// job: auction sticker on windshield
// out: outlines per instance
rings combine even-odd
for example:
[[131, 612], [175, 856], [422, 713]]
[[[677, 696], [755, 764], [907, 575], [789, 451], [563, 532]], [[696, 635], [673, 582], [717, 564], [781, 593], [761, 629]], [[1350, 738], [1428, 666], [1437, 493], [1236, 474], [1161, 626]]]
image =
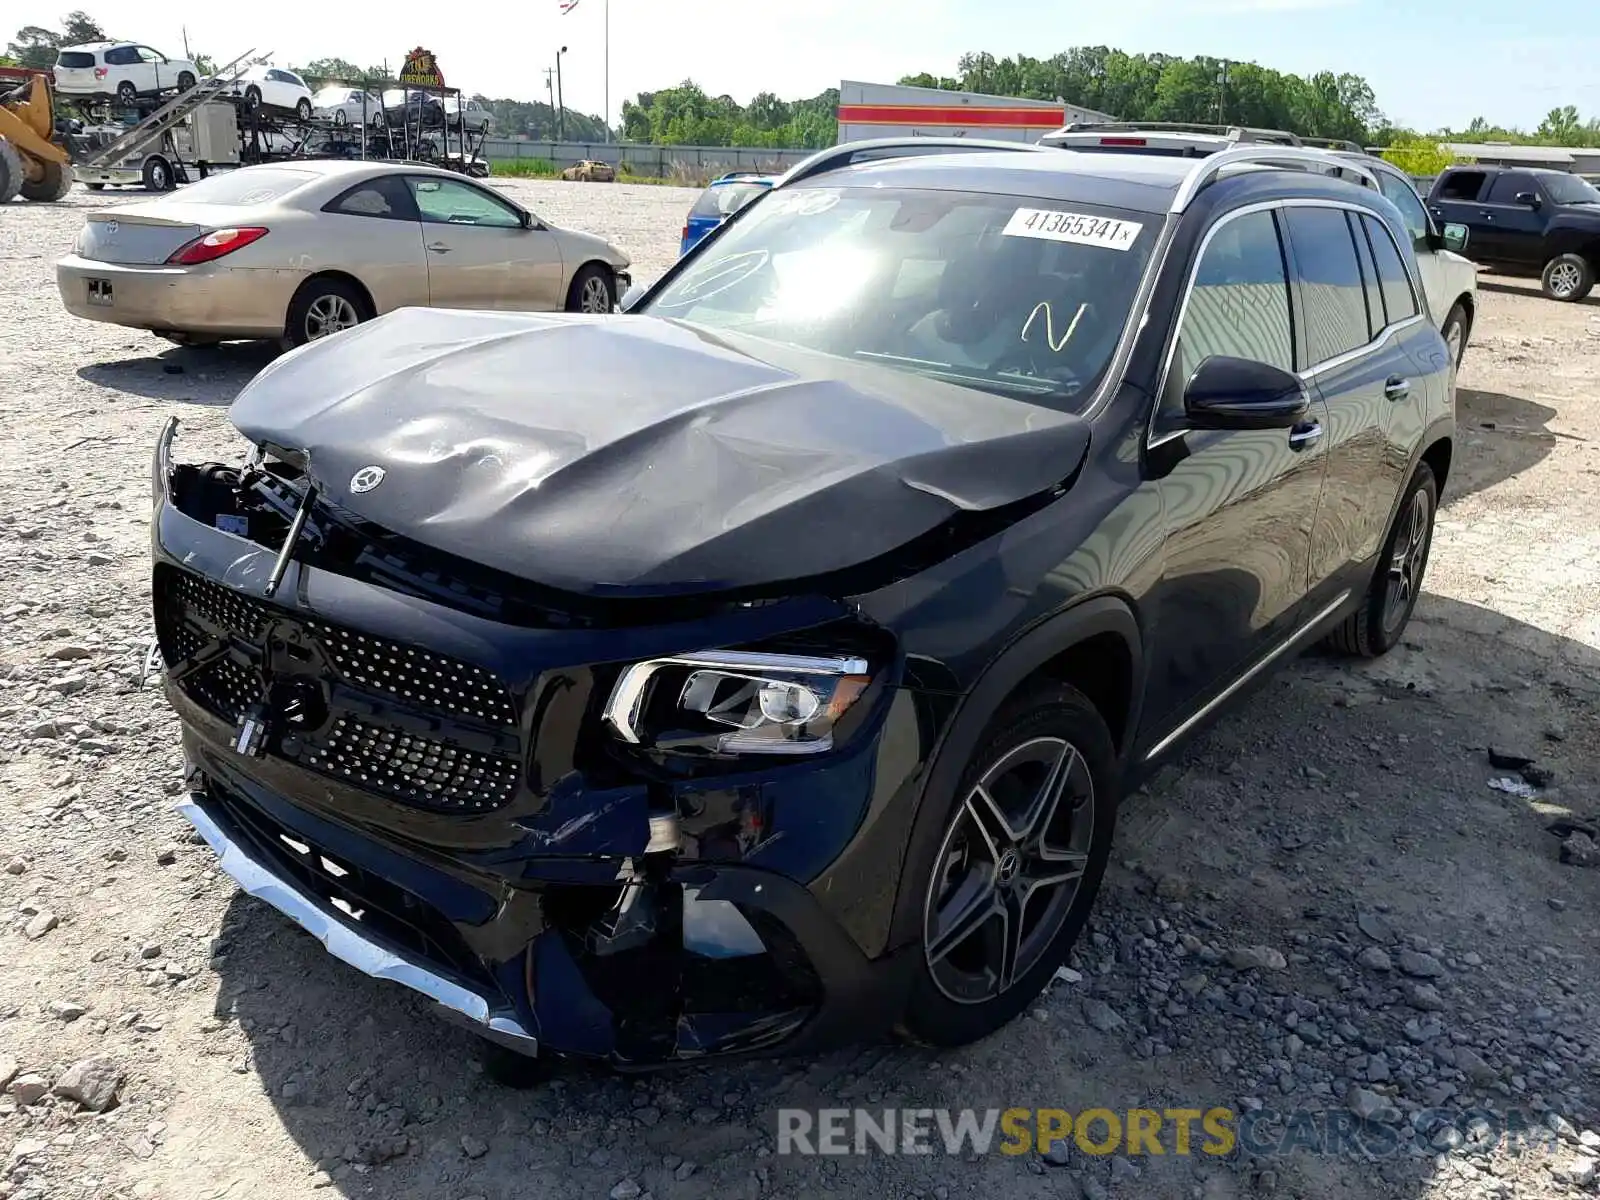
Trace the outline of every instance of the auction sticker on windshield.
[[1130, 249], [1143, 227], [1141, 223], [1065, 211], [1018, 208], [1001, 233], [1006, 236], [1028, 237], [1103, 247], [1123, 251]]

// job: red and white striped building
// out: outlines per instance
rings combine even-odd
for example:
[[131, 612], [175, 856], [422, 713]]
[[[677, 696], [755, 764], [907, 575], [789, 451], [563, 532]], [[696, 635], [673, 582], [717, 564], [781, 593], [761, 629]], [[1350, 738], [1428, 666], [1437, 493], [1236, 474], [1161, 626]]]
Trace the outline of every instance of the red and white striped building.
[[1032, 142], [1068, 123], [1114, 120], [1110, 115], [1067, 104], [907, 86], [846, 81], [840, 85], [838, 142], [842, 143], [871, 138], [917, 136], [966, 136]]

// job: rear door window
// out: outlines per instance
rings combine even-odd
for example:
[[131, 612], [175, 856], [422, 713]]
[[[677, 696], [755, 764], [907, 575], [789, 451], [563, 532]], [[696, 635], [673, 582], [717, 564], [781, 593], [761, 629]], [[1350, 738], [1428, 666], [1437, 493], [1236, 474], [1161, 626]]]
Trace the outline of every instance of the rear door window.
[[1342, 208], [1295, 206], [1285, 210], [1305, 314], [1305, 322], [1310, 366], [1314, 366], [1365, 345], [1371, 338], [1363, 279], [1352, 235]]
[[1440, 181], [1438, 199], [1445, 200], [1471, 201], [1477, 198], [1486, 177], [1483, 171], [1463, 171], [1450, 172]]
[[1369, 338], [1376, 338], [1386, 325], [1387, 321], [1377, 270], [1367, 239], [1361, 228], [1359, 214], [1347, 212], [1346, 218], [1350, 225], [1363, 280], [1368, 322]]
[[105, 51], [104, 58], [107, 65], [126, 66], [139, 64], [141, 60], [139, 52], [135, 47], [116, 47]]

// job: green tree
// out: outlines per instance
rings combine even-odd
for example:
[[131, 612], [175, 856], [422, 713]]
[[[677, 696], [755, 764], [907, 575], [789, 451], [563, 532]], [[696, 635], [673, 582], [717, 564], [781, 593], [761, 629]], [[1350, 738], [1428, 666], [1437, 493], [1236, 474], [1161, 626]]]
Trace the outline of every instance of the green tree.
[[62, 29], [58, 31], [35, 25], [25, 26], [19, 29], [7, 49], [7, 57], [17, 65], [39, 69], [47, 69], [53, 66], [60, 47], [105, 40], [107, 36], [95, 20], [82, 11], [74, 10], [63, 18]]

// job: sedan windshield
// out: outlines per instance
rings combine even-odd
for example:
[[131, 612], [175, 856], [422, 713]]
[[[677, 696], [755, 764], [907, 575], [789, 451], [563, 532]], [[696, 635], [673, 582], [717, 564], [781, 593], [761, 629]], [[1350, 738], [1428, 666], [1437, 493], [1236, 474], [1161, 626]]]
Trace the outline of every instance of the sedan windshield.
[[1600, 191], [1583, 179], [1576, 176], [1564, 175], [1545, 175], [1541, 181], [1553, 202], [1560, 204], [1600, 204]]
[[1104, 372], [1125, 324], [1157, 232], [1150, 215], [1086, 205], [977, 193], [866, 188], [785, 188], [760, 198], [638, 311], [924, 374], [1073, 411], [1086, 404]]

